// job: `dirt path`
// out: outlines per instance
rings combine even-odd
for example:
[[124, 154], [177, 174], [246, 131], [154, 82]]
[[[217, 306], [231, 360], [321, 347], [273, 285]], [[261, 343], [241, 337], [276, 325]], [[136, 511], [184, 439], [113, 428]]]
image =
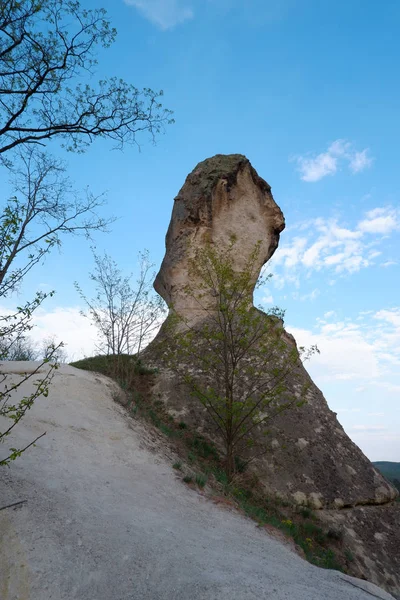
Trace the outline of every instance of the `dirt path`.
[[[40, 399], [21, 424], [12, 445], [21, 445], [47, 430], [39, 444], [11, 466], [0, 471], [0, 507], [23, 500], [27, 502], [0, 511], [0, 600], [355, 600], [388, 599], [393, 597], [371, 584], [312, 566], [240, 515], [217, 506], [180, 482], [171, 467], [171, 460], [151, 448], [151, 440], [141, 425], [133, 421], [131, 427], [123, 409], [113, 401], [113, 383], [103, 377], [63, 366], [55, 377], [49, 397]], [[3, 363], [3, 370], [23, 370], [20, 363]], [[5, 455], [6, 445], [0, 446], [0, 456]], [[25, 370], [33, 367], [25, 363]]]

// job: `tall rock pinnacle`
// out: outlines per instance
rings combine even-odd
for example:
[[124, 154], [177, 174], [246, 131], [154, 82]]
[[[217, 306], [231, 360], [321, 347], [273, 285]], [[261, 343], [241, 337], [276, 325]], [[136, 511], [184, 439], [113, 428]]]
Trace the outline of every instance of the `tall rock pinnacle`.
[[[299, 359], [295, 378], [288, 383], [288, 388], [295, 397], [298, 383], [307, 387], [307, 402], [296, 409], [277, 415], [264, 431], [262, 424], [254, 432], [265, 445], [265, 453], [255, 458], [251, 468], [268, 495], [317, 510], [318, 520], [336, 532], [341, 545], [354, 555], [350, 573], [374, 582], [395, 593], [400, 593], [400, 505], [395, 501], [397, 492], [374, 467], [368, 459], [346, 433], [329, 407], [322, 393], [314, 383]], [[277, 248], [280, 234], [285, 225], [283, 214], [273, 199], [270, 186], [258, 175], [245, 156], [235, 155], [217, 155], [202, 162], [189, 175], [175, 200], [166, 240], [166, 253], [154, 285], [156, 290], [173, 310], [185, 317], [185, 321], [196, 321], [201, 324], [196, 302], [184, 292], [187, 285], [195, 294], [197, 287], [190, 265], [197, 251], [211, 244], [223, 252], [235, 238], [234, 269], [242, 271], [257, 243], [260, 248], [258, 269], [254, 269], [254, 285], [262, 267], [271, 257]], [[158, 341], [163, 339], [163, 327], [157, 337], [144, 351], [145, 359], [158, 368], [158, 374], [150, 395], [162, 404], [172, 418], [182, 420], [192, 429], [218, 446], [218, 439], [213, 422], [201, 403], [196, 400], [163, 360], [163, 355], [158, 352]], [[281, 335], [288, 347], [295, 348], [295, 339], [282, 328]]]
[[262, 266], [272, 257], [278, 245], [280, 232], [284, 229], [285, 225], [283, 214], [273, 199], [270, 186], [257, 173], [245, 156], [238, 154], [217, 155], [198, 164], [188, 176], [174, 203], [171, 220], [166, 237], [166, 254], [154, 284], [155, 289], [164, 299], [170, 308], [173, 304], [175, 310], [189, 314], [192, 309], [184, 292], [184, 287], [188, 280], [188, 262], [195, 252], [207, 243], [211, 243], [223, 250], [234, 236], [237, 241], [235, 248], [237, 260], [235, 267], [240, 271], [247, 262], [257, 242], [260, 242], [259, 269], [255, 269], [254, 286]]

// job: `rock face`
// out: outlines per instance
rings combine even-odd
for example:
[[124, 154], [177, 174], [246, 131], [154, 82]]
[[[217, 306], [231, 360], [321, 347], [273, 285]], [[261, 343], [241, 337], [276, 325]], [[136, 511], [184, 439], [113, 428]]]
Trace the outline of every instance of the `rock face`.
[[[256, 243], [260, 243], [259, 268], [254, 277], [254, 285], [262, 267], [271, 257], [278, 246], [280, 233], [285, 225], [283, 214], [273, 198], [270, 187], [257, 173], [244, 155], [217, 155], [198, 164], [187, 179], [175, 200], [171, 220], [166, 237], [166, 253], [154, 285], [155, 289], [174, 310], [188, 318], [199, 319], [198, 305], [194, 308], [188, 295], [183, 290], [188, 281], [188, 263], [194, 252], [210, 242], [220, 248], [226, 247], [234, 235], [236, 240], [235, 251], [236, 267], [239, 272], [246, 263]], [[321, 508], [326, 506], [339, 508], [359, 505], [385, 503], [395, 498], [396, 492], [345, 433], [320, 391], [302, 366], [304, 380], [310, 383], [307, 403], [302, 409], [287, 413], [277, 420], [270, 438], [270, 450], [265, 458], [259, 461], [258, 470], [264, 474], [265, 484], [271, 490], [292, 498], [299, 503]], [[205, 416], [183, 391], [181, 401], [175, 389], [177, 383], [172, 379], [169, 384], [163, 381], [163, 395], [168, 394], [169, 386], [179, 412], [188, 413], [194, 408], [194, 424], [206, 430]], [[282, 331], [288, 345], [297, 344], [292, 336]], [[196, 288], [196, 282], [190, 280], [191, 289]]]
[[[328, 405], [322, 393], [312, 381], [303, 366], [299, 363], [303, 378], [310, 386], [306, 404], [300, 408], [286, 412], [269, 425], [268, 452], [252, 466], [268, 492], [306, 506], [321, 510], [321, 517], [335, 522], [334, 514], [341, 515], [336, 520], [347, 535], [357, 560], [358, 574], [400, 593], [400, 557], [385, 549], [384, 541], [394, 520], [393, 513], [397, 515], [398, 522], [397, 529], [391, 532], [392, 544], [400, 546], [400, 508], [398, 504], [393, 507], [397, 492], [374, 467], [361, 451], [349, 438]], [[189, 176], [175, 200], [171, 221], [166, 238], [166, 254], [155, 282], [155, 288], [168, 304], [187, 318], [199, 319], [183, 290], [188, 278], [188, 262], [194, 250], [209, 241], [223, 248], [234, 234], [237, 245], [237, 269], [244, 265], [257, 242], [261, 241], [260, 268], [272, 256], [278, 245], [280, 232], [285, 228], [283, 214], [273, 199], [270, 186], [258, 176], [248, 160], [242, 155], [216, 156], [200, 163]], [[215, 433], [206, 411], [179, 383], [172, 374], [162, 370], [153, 391], [173, 416], [183, 420], [203, 434], [213, 437]], [[361, 551], [363, 540], [363, 528], [355, 527], [355, 516], [365, 506], [374, 522], [375, 557], [366, 556], [372, 551], [370, 541], [366, 540], [366, 547]], [[296, 345], [294, 338], [283, 330], [282, 334], [288, 345]], [[371, 567], [371, 560], [380, 566], [374, 571]], [[391, 518], [389, 526], [386, 517], [389, 506]], [[147, 353], [151, 358], [152, 344]]]
[[[183, 291], [184, 286], [188, 281], [188, 262], [195, 251], [209, 241], [221, 248], [228, 245], [233, 236], [237, 239], [240, 252], [237, 257], [237, 270], [246, 264], [256, 242], [260, 241], [259, 270], [270, 259], [278, 245], [280, 232], [284, 229], [285, 225], [283, 214], [273, 199], [270, 186], [257, 173], [244, 155], [233, 155], [217, 155], [200, 163], [187, 178], [184, 185], [175, 199], [171, 220], [166, 237], [166, 254], [154, 284], [156, 291], [161, 295], [168, 305], [187, 317], [198, 318], [198, 307], [191, 305]], [[195, 284], [191, 281], [192, 289]]]

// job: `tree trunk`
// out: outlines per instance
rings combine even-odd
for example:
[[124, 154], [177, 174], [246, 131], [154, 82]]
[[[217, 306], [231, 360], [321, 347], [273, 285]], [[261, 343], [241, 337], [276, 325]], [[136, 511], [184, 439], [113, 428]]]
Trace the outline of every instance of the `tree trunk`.
[[227, 440], [226, 455], [226, 473], [228, 481], [228, 483], [230, 483], [233, 477], [235, 469], [233, 450], [234, 450], [233, 445], [231, 440]]

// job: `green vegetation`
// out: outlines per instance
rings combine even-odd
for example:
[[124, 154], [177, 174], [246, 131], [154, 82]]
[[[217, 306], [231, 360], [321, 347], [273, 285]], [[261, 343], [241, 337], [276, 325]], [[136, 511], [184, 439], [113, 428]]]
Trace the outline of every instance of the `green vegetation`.
[[[189, 262], [189, 283], [183, 288], [189, 303], [195, 307], [201, 317], [196, 324], [176, 312], [170, 314], [163, 328], [163, 334], [157, 348], [161, 360], [187, 388], [192, 397], [204, 407], [223, 444], [224, 468], [229, 482], [238, 473], [244, 472], [248, 462], [266, 451], [265, 438], [267, 425], [283, 412], [303, 406], [310, 385], [298, 368], [300, 362], [308, 359], [318, 349], [314, 347], [307, 351], [287, 343], [282, 335], [281, 320], [283, 313], [275, 308], [268, 314], [253, 307], [252, 299], [260, 265], [261, 242], [257, 243], [239, 273], [235, 268], [237, 250], [233, 236], [227, 249], [219, 250], [210, 244], [197, 251]], [[209, 457], [209, 450], [201, 444], [195, 451]]]
[[381, 461], [377, 461], [372, 463], [383, 475], [389, 479], [400, 479], [400, 462]]
[[351, 563], [352, 562], [354, 561], [354, 557], [350, 550], [349, 552], [346, 548], [345, 553], [345, 557], [347, 561]]
[[203, 474], [196, 474], [195, 481], [199, 488], [204, 488], [207, 482], [208, 478]]
[[[137, 393], [140, 380], [140, 376], [153, 375], [157, 372], [157, 369], [148, 368], [134, 355], [122, 354], [120, 355], [99, 355], [92, 357], [82, 359], [71, 363], [71, 365], [77, 368], [89, 371], [101, 373], [117, 381], [123, 390]], [[137, 397], [136, 401], [141, 402]]]
[[[372, 463], [397, 489], [400, 493], [400, 462], [381, 461], [377, 461]], [[400, 498], [397, 499], [400, 501]]]

